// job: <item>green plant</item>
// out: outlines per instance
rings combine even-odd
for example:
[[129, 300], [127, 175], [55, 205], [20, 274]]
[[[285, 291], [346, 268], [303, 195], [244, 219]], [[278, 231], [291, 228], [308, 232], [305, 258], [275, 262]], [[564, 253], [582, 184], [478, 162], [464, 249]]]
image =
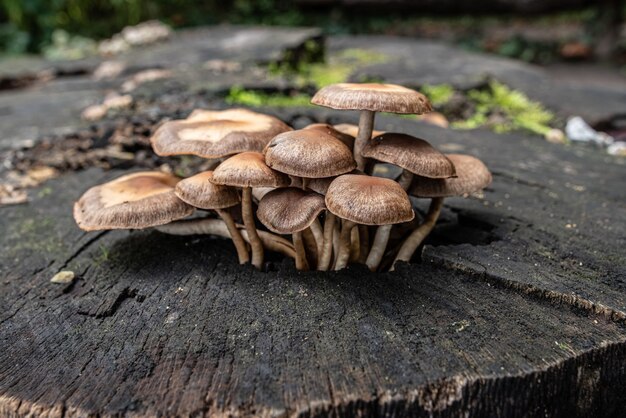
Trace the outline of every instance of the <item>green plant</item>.
[[256, 107], [266, 106], [275, 107], [308, 106], [310, 105], [310, 96], [305, 94], [298, 93], [298, 94], [291, 95], [276, 93], [270, 94], [253, 90], [248, 90], [240, 86], [233, 86], [224, 100], [229, 104], [235, 104]]
[[468, 93], [468, 97], [475, 107], [475, 113], [467, 120], [453, 123], [453, 127], [461, 129], [471, 129], [486, 126], [499, 133], [507, 132], [515, 130], [524, 130], [544, 136], [551, 129], [550, 124], [554, 119], [554, 115], [539, 103], [531, 100], [521, 92], [511, 89], [505, 85], [496, 81], [489, 82], [488, 89], [480, 90], [472, 90]]
[[299, 60], [296, 66], [291, 66], [284, 64], [274, 63], [270, 64], [268, 70], [272, 75], [285, 77], [292, 79], [300, 86], [312, 85], [318, 88], [331, 84], [343, 82], [347, 81], [351, 73], [360, 66], [369, 65], [387, 61], [388, 57], [380, 52], [356, 48], [350, 48], [341, 51], [328, 57], [325, 62], [312, 62], [309, 60]]
[[439, 84], [437, 85], [425, 85], [420, 88], [421, 92], [425, 94], [429, 99], [434, 106], [441, 106], [446, 104], [453, 97], [455, 90], [451, 85], [447, 84]]

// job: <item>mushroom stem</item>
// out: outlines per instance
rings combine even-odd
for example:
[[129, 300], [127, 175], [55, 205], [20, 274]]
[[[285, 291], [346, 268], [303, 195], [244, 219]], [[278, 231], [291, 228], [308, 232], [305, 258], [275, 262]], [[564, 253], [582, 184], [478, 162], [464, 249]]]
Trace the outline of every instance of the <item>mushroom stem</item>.
[[326, 211], [326, 217], [324, 225], [323, 242], [323, 246], [320, 259], [318, 265], [318, 270], [322, 271], [326, 271], [329, 269], [332, 256], [333, 240], [333, 235], [335, 223], [336, 216], [329, 211]]
[[382, 225], [378, 227], [373, 241], [371, 249], [366, 260], [366, 264], [371, 271], [376, 271], [379, 266], [386, 249], [392, 227], [394, 225], [390, 224], [388, 225]]
[[358, 228], [359, 228], [360, 250], [360, 254], [357, 262], [364, 264], [367, 258], [369, 249], [369, 230], [367, 225], [359, 225]]
[[356, 223], [345, 219], [342, 219], [342, 226], [340, 236], [340, 240], [339, 251], [337, 255], [334, 270], [340, 270], [346, 267], [349, 259], [350, 253], [350, 240], [352, 228], [356, 226]]
[[341, 226], [341, 222], [340, 218], [336, 218], [338, 219], [334, 222], [332, 238], [333, 240], [333, 250], [334, 258], [333, 265], [336, 263], [337, 257], [339, 253], [340, 245]]
[[245, 264], [250, 261], [250, 257], [248, 252], [247, 245], [237, 227], [231, 214], [226, 210], [220, 209], [215, 210], [224, 222], [227, 228], [231, 238], [236, 248], [240, 265], [241, 264]]
[[366, 160], [361, 154], [364, 147], [371, 139], [374, 125], [375, 113], [374, 111], [366, 110], [362, 110], [360, 114], [359, 124], [357, 136], [355, 140], [353, 152], [355, 161], [357, 162], [357, 169], [363, 171], [365, 168]]
[[295, 261], [296, 269], [301, 270], [308, 270], [309, 268], [308, 263], [306, 257], [306, 253], [302, 237], [302, 233], [303, 232], [299, 231], [292, 234], [293, 243], [296, 254]]
[[242, 215], [244, 224], [249, 237], [252, 253], [252, 264], [259, 269], [262, 268], [264, 257], [264, 251], [263, 244], [256, 229], [254, 216], [252, 208], [252, 187], [244, 187], [242, 194]]
[[414, 174], [409, 171], [405, 169], [404, 169], [398, 180], [399, 185], [406, 191], [410, 188], [412, 182], [414, 177]]
[[357, 262], [361, 252], [360, 247], [360, 242], [359, 229], [360, 228], [356, 227], [351, 230], [350, 241], [350, 250], [349, 263]]
[[317, 266], [320, 254], [318, 251], [317, 243], [314, 235], [310, 227], [300, 231], [304, 243], [306, 259], [308, 260], [308, 266]]
[[319, 219], [315, 219], [311, 225], [310, 224], [310, 229], [312, 233], [315, 238], [317, 249], [318, 258], [319, 256], [320, 258], [323, 251], [324, 238], [324, 234], [322, 226]]
[[[172, 235], [188, 236], [189, 235], [214, 235], [226, 238], [231, 238], [227, 227], [224, 221], [220, 219], [208, 218], [202, 218], [198, 219], [192, 219], [176, 221], [171, 223], [155, 227], [156, 231]], [[258, 231], [263, 244], [268, 250], [280, 253], [288, 257], [295, 258], [295, 252], [291, 242], [281, 237], [265, 231]], [[244, 240], [250, 242], [246, 230], [241, 230], [243, 226], [237, 225]]]
[[422, 224], [413, 231], [406, 239], [403, 243], [398, 253], [390, 270], [394, 271], [396, 261], [404, 261], [409, 262], [418, 247], [433, 229], [439, 216], [443, 202], [443, 197], [436, 197], [432, 199], [428, 212]]

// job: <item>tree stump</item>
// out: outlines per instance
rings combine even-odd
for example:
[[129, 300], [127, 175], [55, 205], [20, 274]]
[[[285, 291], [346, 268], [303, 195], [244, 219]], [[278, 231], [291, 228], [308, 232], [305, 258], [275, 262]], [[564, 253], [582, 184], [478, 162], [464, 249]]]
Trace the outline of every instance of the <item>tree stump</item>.
[[[72, 223], [71, 204], [87, 187], [120, 174], [92, 169], [52, 180], [47, 193], [35, 193], [30, 205], [0, 208], [0, 415], [5, 416], [370, 416], [511, 416], [622, 416], [626, 413], [625, 246], [624, 162], [587, 148], [554, 145], [522, 135], [499, 135], [482, 131], [462, 132], [438, 129], [409, 120], [382, 116], [378, 126], [431, 138], [445, 152], [466, 152], [482, 158], [494, 173], [494, 184], [480, 197], [446, 199], [443, 215], [420, 260], [400, 265], [395, 273], [372, 274], [362, 265], [329, 273], [297, 272], [289, 261], [277, 261], [266, 274], [238, 264], [231, 243], [210, 237], [172, 237], [152, 231], [83, 233]], [[51, 276], [62, 270], [75, 271], [77, 278], [69, 284], [50, 283]]]

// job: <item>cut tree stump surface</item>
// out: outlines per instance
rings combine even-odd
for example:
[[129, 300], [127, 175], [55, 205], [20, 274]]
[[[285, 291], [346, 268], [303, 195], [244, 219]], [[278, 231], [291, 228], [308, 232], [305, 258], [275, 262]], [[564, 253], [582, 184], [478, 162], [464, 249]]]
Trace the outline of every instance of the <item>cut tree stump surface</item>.
[[[479, 197], [446, 199], [442, 215], [419, 260], [400, 266], [395, 273], [372, 274], [361, 265], [330, 273], [297, 272], [289, 261], [274, 260], [265, 274], [237, 264], [235, 250], [228, 241], [207, 237], [174, 237], [151, 231], [84, 233], [77, 228], [71, 216], [72, 203], [89, 187], [124, 173], [97, 169], [68, 173], [31, 191], [29, 204], [0, 208], [0, 416], [340, 416], [553, 417], [626, 416], [626, 194], [624, 161], [587, 147], [554, 145], [523, 134], [499, 135], [489, 132], [444, 130], [409, 119], [379, 116], [376, 129], [401, 131], [428, 139], [445, 152], [469, 153], [483, 159], [494, 174], [494, 183]], [[262, 109], [296, 125], [308, 121], [355, 122], [356, 115], [310, 107], [305, 109]], [[70, 284], [52, 284], [49, 279], [64, 269], [75, 272], [77, 278]], [[418, 200], [415, 205], [423, 214], [428, 201]], [[182, 101], [194, 103], [191, 93]]]

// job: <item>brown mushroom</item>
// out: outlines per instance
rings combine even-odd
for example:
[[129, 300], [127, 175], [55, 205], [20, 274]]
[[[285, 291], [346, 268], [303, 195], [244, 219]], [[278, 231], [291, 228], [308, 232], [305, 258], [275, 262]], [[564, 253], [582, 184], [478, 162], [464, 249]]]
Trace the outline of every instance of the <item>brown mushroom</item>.
[[313, 124], [307, 125], [304, 129], [316, 130], [335, 137], [345, 144], [350, 150], [353, 149], [355, 138], [353, 135], [340, 131], [331, 125], [323, 123], [315, 123]]
[[422, 224], [411, 233], [403, 243], [394, 261], [409, 261], [416, 250], [433, 229], [439, 216], [442, 206], [444, 197], [453, 196], [458, 196], [477, 191], [486, 187], [491, 183], [492, 175], [482, 161], [469, 155], [453, 154], [447, 154], [447, 157], [455, 164], [457, 177], [442, 179], [436, 179], [421, 177], [416, 177], [409, 193], [419, 197], [428, 197], [432, 198], [429, 209]]
[[316, 193], [308, 192], [295, 188], [282, 188], [268, 193], [260, 200], [257, 212], [258, 219], [271, 231], [280, 234], [292, 234], [293, 243], [296, 253], [296, 269], [301, 270], [309, 269], [302, 236], [302, 232], [311, 226], [325, 208], [324, 197]]
[[180, 199], [197, 208], [211, 210], [215, 210], [225, 223], [227, 227], [237, 252], [240, 264], [248, 263], [250, 259], [246, 243], [237, 228], [234, 220], [229, 211], [224, 209], [238, 205], [240, 201], [240, 197], [236, 189], [228, 186], [218, 185], [211, 182], [213, 175], [213, 171], [205, 171], [180, 181], [175, 188], [175, 193]]
[[139, 172], [126, 175], [104, 184], [92, 187], [75, 203], [73, 212], [75, 220], [80, 228], [87, 231], [115, 229], [141, 229], [161, 225], [189, 216], [195, 209], [181, 200], [174, 194], [174, 188], [180, 179], [170, 174], [159, 172]]
[[226, 159], [214, 171], [211, 181], [216, 184], [240, 187], [242, 188], [242, 217], [249, 236], [252, 250], [252, 264], [260, 269], [263, 264], [263, 246], [256, 229], [252, 205], [252, 187], [285, 187], [289, 185], [290, 181], [288, 176], [272, 169], [266, 165], [263, 154], [256, 152], [245, 152]]
[[396, 133], [385, 133], [374, 138], [364, 147], [362, 153], [364, 157], [396, 165], [404, 169], [399, 181], [404, 190], [408, 190], [414, 175], [432, 178], [446, 178], [455, 176], [455, 168], [453, 163], [443, 154], [430, 145], [427, 141], [406, 134]]
[[339, 175], [352, 171], [356, 165], [349, 148], [337, 138], [322, 131], [313, 129], [303, 129], [282, 133], [273, 138], [267, 146], [264, 152], [267, 165], [276, 170], [294, 176], [306, 178], [321, 178]]
[[195, 110], [186, 120], [176, 120], [167, 122], [160, 126], [151, 138], [151, 144], [156, 154], [164, 156], [192, 154], [205, 158], [219, 158], [246, 151], [262, 151], [269, 140], [278, 134], [292, 129], [288, 126], [274, 117], [244, 109], [230, 109], [221, 111]]
[[358, 133], [353, 150], [358, 169], [364, 170], [366, 161], [362, 154], [362, 150], [366, 143], [371, 140], [374, 123], [375, 112], [386, 112], [406, 114], [423, 114], [432, 110], [431, 104], [425, 96], [418, 92], [401, 86], [390, 84], [367, 83], [363, 84], [342, 83], [326, 86], [316, 93], [311, 102], [315, 104], [341, 110], [361, 110]]
[[414, 215], [410, 201], [405, 191], [393, 180], [363, 175], [355, 175], [350, 174], [337, 177], [331, 184], [327, 192], [325, 200], [328, 210], [344, 220], [341, 232], [341, 242], [334, 269], [344, 268], [347, 262], [350, 248], [349, 243], [351, 230], [356, 224], [371, 225], [378, 225], [387, 230], [386, 235], [381, 233], [379, 239], [375, 240], [368, 256], [367, 265], [371, 268], [377, 267], [384, 252], [392, 224], [407, 222], [413, 219]]

